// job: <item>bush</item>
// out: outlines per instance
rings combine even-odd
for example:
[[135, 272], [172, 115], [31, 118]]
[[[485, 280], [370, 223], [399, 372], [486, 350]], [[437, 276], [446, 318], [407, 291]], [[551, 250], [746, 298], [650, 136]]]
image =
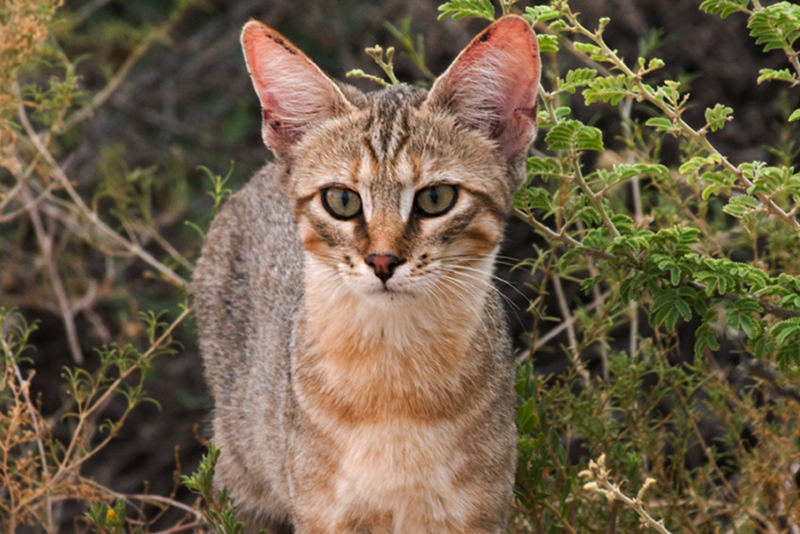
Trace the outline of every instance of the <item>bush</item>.
[[[522, 8], [515, 0], [500, 0], [502, 12], [521, 12], [537, 30], [545, 71], [539, 110], [540, 135], [528, 164], [529, 179], [516, 198], [514, 212], [537, 236], [514, 244], [516, 258], [533, 244], [533, 255], [516, 267], [530, 272], [527, 305], [533, 319], [519, 350], [519, 463], [513, 532], [630, 532], [642, 522], [662, 532], [795, 532], [800, 526], [799, 416], [800, 320], [799, 240], [800, 180], [796, 128], [800, 58], [794, 46], [800, 34], [800, 7], [783, 1], [764, 6], [756, 0], [705, 0], [696, 16], [734, 18], [764, 50], [784, 53], [779, 66], [771, 54], [753, 84], [772, 84], [785, 111], [762, 161], [746, 160], [719, 139], [738, 112], [725, 102], [712, 102], [701, 116], [688, 92], [691, 76], [669, 80], [658, 54], [664, 35], [641, 36], [640, 57], [626, 60], [605, 39], [614, 22], [605, 17], [591, 30], [566, 0]], [[152, 6], [135, 3], [122, 19], [101, 11], [103, 2], [90, 2], [72, 12], [54, 0], [15, 0], [0, 7], [0, 251], [0, 324], [3, 358], [0, 373], [0, 523], [7, 532], [27, 523], [51, 532], [74, 519], [60, 507], [67, 501], [99, 532], [149, 531], [169, 508], [172, 531], [214, 528], [219, 532], [238, 532], [226, 494], [214, 495], [209, 484], [217, 451], [213, 448], [187, 486], [204, 499], [191, 507], [172, 494], [120, 493], [83, 472], [127, 427], [128, 418], [150, 399], [144, 389], [158, 371], [155, 357], [193, 349], [193, 337], [180, 329], [190, 312], [185, 291], [203, 231], [228, 192], [243, 176], [232, 169], [224, 179], [208, 169], [213, 207], [194, 208], [203, 192], [188, 176], [191, 156], [174, 145], [154, 159], [131, 158], [124, 143], [103, 145], [87, 177], [70, 174], [71, 154], [80, 154], [81, 135], [90, 135], [111, 98], [152, 47], [163, 47], [181, 25], [196, 24], [198, 8], [183, 2]], [[43, 311], [60, 318], [72, 362], [62, 373], [66, 393], [57, 409], [45, 409], [34, 381], [31, 340]], [[385, 29], [402, 50], [370, 48], [385, 77], [354, 70], [350, 75], [395, 84], [394, 61], [430, 80], [423, 42], [406, 19]], [[203, 162], [220, 170], [257, 116], [231, 101], [224, 127], [226, 142]], [[494, 18], [497, 12], [490, 0], [459, 0], [440, 5], [441, 18]], [[187, 131], [168, 119], [154, 117], [167, 129], [206, 143], [203, 132]], [[559, 361], [554, 372], [542, 373], [544, 359]]]

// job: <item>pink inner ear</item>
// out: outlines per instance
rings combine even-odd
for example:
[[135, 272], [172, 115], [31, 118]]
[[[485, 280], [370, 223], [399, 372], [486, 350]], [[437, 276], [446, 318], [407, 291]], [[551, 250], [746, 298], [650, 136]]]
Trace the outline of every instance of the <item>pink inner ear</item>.
[[245, 25], [242, 35], [242, 45], [249, 72], [262, 106], [264, 121], [263, 133], [265, 142], [276, 154], [287, 154], [293, 145], [302, 137], [303, 133], [314, 126], [318, 121], [330, 118], [347, 107], [346, 100], [339, 90], [311, 60], [279, 33], [256, 21], [250, 21]]
[[502, 155], [508, 157], [520, 150], [525, 150], [532, 141], [536, 130], [536, 113], [537, 95], [541, 69], [537, 39], [527, 22], [521, 17], [510, 15], [500, 19], [485, 30], [470, 43], [433, 87], [429, 101], [449, 104], [453, 106], [460, 121], [467, 126], [487, 132], [495, 140]]

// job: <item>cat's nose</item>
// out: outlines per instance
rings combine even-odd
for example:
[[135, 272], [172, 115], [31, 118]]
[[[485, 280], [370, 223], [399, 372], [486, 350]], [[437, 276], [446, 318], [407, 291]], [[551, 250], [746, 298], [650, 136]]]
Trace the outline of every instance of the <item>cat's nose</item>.
[[367, 264], [371, 266], [377, 277], [384, 283], [393, 276], [394, 271], [396, 267], [405, 261], [393, 254], [369, 254], [365, 260]]

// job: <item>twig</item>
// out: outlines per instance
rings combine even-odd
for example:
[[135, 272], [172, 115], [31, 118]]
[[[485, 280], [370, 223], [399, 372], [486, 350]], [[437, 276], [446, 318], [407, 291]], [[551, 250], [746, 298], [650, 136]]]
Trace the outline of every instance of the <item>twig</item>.
[[[70, 351], [75, 362], [80, 365], [84, 361], [75, 325], [73, 312], [52, 254], [52, 235], [46, 234], [38, 209], [28, 208], [28, 212], [32, 222], [42, 255], [42, 259], [48, 270], [50, 279], [67, 335]], [[27, 192], [22, 194], [27, 197]], [[28, 201], [29, 205], [33, 203]]]
[[577, 534], [573, 528], [566, 519], [564, 519], [560, 512], [548, 499], [544, 499], [542, 502], [559, 520], [561, 523], [570, 534]]
[[776, 528], [762, 516], [748, 507], [742, 500], [740, 495], [733, 487], [719, 466], [699, 429], [695, 420], [693, 411], [689, 407], [687, 398], [679, 388], [675, 388], [676, 393], [681, 402], [683, 408], [687, 413], [687, 418], [692, 429], [692, 431], [709, 463], [719, 479], [723, 487], [727, 492], [750, 518], [757, 526], [761, 521], [768, 526], [768, 531], [772, 534], [777, 534]]
[[[633, 99], [626, 99], [620, 104], [621, 125], [623, 137], [628, 145], [629, 155], [634, 146], [632, 136], [631, 113], [633, 103]], [[638, 302], [632, 300], [630, 305], [629, 346], [629, 353], [631, 357], [635, 356], [638, 350], [637, 346], [638, 326]], [[644, 220], [641, 192], [640, 177], [639, 175], [632, 176], [631, 185], [633, 195], [634, 213], [634, 221], [636, 226], [640, 227]], [[627, 158], [629, 163], [633, 163], [631, 156]]]
[[549, 228], [540, 222], [531, 215], [519, 209], [515, 209], [514, 214], [527, 222], [546, 237], [551, 240], [565, 243], [572, 248], [582, 248], [582, 252], [588, 255], [608, 260], [615, 259], [615, 256], [605, 251], [584, 246], [578, 241], [564, 232], [558, 233]]
[[775, 374], [768, 369], [766, 369], [762, 363], [756, 360], [751, 360], [746, 363], [748, 373], [751, 375], [762, 379], [769, 383], [776, 392], [781, 396], [792, 399], [797, 403], [800, 404], [800, 393], [798, 393], [797, 389], [787, 386], [783, 386], [778, 383]]
[[[633, 72], [608, 46], [601, 37], [602, 29], [595, 32], [591, 32], [578, 22], [575, 14], [567, 7], [564, 13], [572, 25], [571, 30], [581, 34], [593, 40], [600, 48], [609, 61], [625, 75], [635, 81], [639, 96], [657, 107], [669, 117], [675, 125], [679, 126], [683, 134], [695, 140], [710, 154], [718, 158], [723, 167], [730, 171], [748, 188], [754, 185], [744, 174], [742, 170], [734, 165], [710, 143], [705, 132], [696, 130], [686, 123], [681, 116], [680, 110], [673, 110], [666, 102], [659, 100], [649, 87], [642, 82], [641, 76]], [[766, 206], [768, 211], [776, 214], [794, 230], [797, 230], [800, 225], [794, 217], [790, 216], [784, 211], [767, 195], [760, 193], [754, 195]]]
[[[37, 415], [37, 412], [30, 398], [29, 385], [30, 387], [30, 379], [25, 380], [16, 362], [14, 362], [13, 367], [23, 395], [25, 399], [34, 429], [36, 437], [36, 441], [40, 456], [42, 468], [42, 479], [46, 481], [49, 476], [44, 445]], [[47, 530], [49, 532], [53, 530], [52, 511], [52, 500], [49, 494], [46, 500]], [[5, 339], [0, 336], [4, 351], [8, 354], [10, 350]]]
[[[50, 165], [52, 175], [60, 182], [82, 214], [94, 224], [102, 233], [133, 254], [137, 256], [156, 269], [175, 284], [184, 287], [189, 284], [186, 280], [153, 257], [139, 245], [128, 241], [106, 225], [95, 212], [88, 207], [72, 185], [64, 172], [44, 145], [32, 127], [27, 116], [22, 102], [19, 106], [19, 117], [24, 129], [38, 151]], [[15, 92], [19, 95], [19, 86], [15, 83]]]
[[106, 101], [119, 87], [125, 79], [131, 70], [141, 57], [157, 39], [164, 37], [172, 27], [175, 22], [169, 21], [157, 29], [150, 32], [129, 55], [123, 64], [109, 81], [104, 88], [95, 95], [89, 105], [76, 112], [59, 125], [53, 128], [53, 133], [57, 135], [67, 131], [84, 120], [90, 117], [94, 110], [103, 105]]
[[142, 494], [128, 494], [118, 493], [102, 485], [91, 479], [81, 476], [80, 479], [82, 483], [89, 485], [100, 491], [118, 499], [133, 500], [137, 500], [148, 503], [156, 503], [163, 504], [184, 510], [199, 519], [202, 518], [201, 512], [192, 507], [174, 499], [158, 495]]
[[1, 216], [0, 217], [0, 223], [6, 223], [15, 219], [25, 212], [37, 206], [41, 201], [50, 196], [50, 193], [55, 189], [59, 182], [53, 181], [46, 187], [44, 191], [34, 198], [28, 201], [21, 207], [14, 211]]
[[[557, 326], [550, 330], [544, 335], [538, 338], [534, 344], [528, 349], [520, 353], [516, 360], [520, 363], [531, 357], [532, 354], [545, 345], [551, 340], [567, 329], [569, 324], [573, 324], [577, 321], [576, 317], [572, 316], [569, 322], [564, 321]], [[598, 302], [594, 301], [585, 308], [588, 312], [598, 306]], [[609, 293], [607, 292], [602, 295], [602, 300], [608, 299]]]
[[[138, 369], [138, 363], [147, 359], [169, 338], [174, 329], [191, 313], [191, 308], [187, 307], [173, 322], [141, 357], [117, 378], [95, 402], [85, 411], [81, 413], [78, 423], [72, 433], [72, 438], [64, 454], [64, 459], [59, 465], [57, 471], [50, 479], [50, 483], [57, 483], [67, 472], [80, 466], [114, 437], [110, 435], [90, 452], [83, 455], [77, 460], [70, 464], [70, 460], [78, 444], [80, 435], [88, 419], [101, 408], [125, 379]], [[23, 508], [49, 490], [51, 484], [42, 484], [33, 492], [28, 495], [11, 509], [12, 517]]]
[[644, 508], [642, 498], [647, 489], [656, 483], [655, 479], [648, 477], [634, 500], [630, 498], [620, 491], [619, 486], [611, 483], [608, 479], [610, 471], [605, 468], [605, 454], [601, 454], [597, 462], [590, 460], [588, 469], [578, 474], [582, 477], [588, 477], [591, 481], [584, 485], [584, 489], [604, 495], [610, 502], [621, 501], [636, 512], [641, 518], [643, 525], [649, 526], [662, 534], [672, 534], [664, 525], [663, 520], [655, 520]]
[[562, 285], [559, 276], [555, 276], [552, 281], [559, 305], [567, 331], [569, 346], [574, 358], [577, 358], [577, 339], [574, 328], [574, 321], [570, 312], [569, 306], [566, 300]]

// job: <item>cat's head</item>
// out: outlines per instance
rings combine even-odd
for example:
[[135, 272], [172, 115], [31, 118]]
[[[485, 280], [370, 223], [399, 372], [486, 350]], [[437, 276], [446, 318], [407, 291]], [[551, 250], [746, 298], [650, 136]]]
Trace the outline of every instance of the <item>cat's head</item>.
[[536, 133], [536, 102], [541, 69], [537, 41], [528, 23], [519, 16], [506, 16], [493, 23], [470, 43], [430, 90], [402, 85], [367, 94], [331, 81], [310, 59], [277, 32], [253, 20], [244, 27], [242, 43], [249, 70], [263, 109], [263, 139], [276, 156], [279, 176], [292, 203], [307, 257], [307, 267], [323, 278], [328, 275], [331, 288], [344, 287], [357, 294], [416, 296], [435, 293], [443, 284], [465, 290], [488, 282], [514, 193], [524, 180], [526, 152]]

